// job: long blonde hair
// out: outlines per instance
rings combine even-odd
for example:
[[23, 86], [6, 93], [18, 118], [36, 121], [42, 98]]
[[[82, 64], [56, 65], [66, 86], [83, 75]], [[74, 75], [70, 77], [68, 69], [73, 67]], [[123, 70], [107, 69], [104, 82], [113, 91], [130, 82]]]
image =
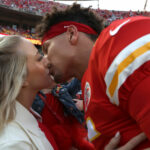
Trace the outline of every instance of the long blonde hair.
[[25, 55], [19, 51], [19, 49], [21, 42], [21, 37], [19, 36], [14, 35], [12, 36], [8, 36], [1, 39], [0, 40], [0, 130], [3, 129], [3, 128], [6, 124], [14, 119], [16, 112], [15, 108], [15, 104], [16, 98], [19, 93], [20, 90], [27, 71], [26, 66], [26, 59], [27, 59]]

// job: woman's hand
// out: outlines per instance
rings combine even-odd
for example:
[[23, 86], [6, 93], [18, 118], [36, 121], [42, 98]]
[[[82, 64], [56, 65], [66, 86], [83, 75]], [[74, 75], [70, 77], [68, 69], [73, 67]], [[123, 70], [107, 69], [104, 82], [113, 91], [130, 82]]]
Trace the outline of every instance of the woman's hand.
[[[113, 137], [105, 148], [104, 150], [132, 150], [134, 148], [143, 141], [147, 138], [145, 134], [143, 133], [140, 134], [134, 137], [123, 146], [118, 148], [118, 145], [120, 141], [120, 134], [118, 131], [114, 137]], [[150, 150], [150, 148], [146, 148], [148, 149], [144, 149], [146, 150]]]
[[81, 111], [83, 111], [83, 100], [75, 99], [72, 100], [74, 101], [77, 108]]

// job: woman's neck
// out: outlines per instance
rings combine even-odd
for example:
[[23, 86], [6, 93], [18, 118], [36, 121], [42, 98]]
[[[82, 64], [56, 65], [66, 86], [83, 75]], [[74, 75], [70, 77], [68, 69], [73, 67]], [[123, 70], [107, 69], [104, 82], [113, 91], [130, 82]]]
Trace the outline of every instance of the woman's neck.
[[37, 91], [32, 91], [29, 89], [22, 89], [19, 94], [17, 98], [17, 101], [20, 102], [23, 106], [29, 110], [30, 110], [31, 107], [37, 93]]

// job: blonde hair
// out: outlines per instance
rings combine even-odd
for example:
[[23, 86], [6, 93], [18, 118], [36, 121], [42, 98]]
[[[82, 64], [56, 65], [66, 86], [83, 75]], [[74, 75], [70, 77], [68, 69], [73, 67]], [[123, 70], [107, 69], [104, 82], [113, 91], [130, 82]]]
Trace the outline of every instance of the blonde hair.
[[6, 124], [14, 119], [16, 113], [15, 104], [16, 98], [22, 86], [23, 81], [26, 75], [27, 70], [26, 67], [26, 59], [27, 59], [25, 55], [19, 51], [19, 48], [21, 43], [21, 39], [22, 37], [14, 35], [10, 36], [4, 37], [0, 39], [0, 130], [3, 129]]

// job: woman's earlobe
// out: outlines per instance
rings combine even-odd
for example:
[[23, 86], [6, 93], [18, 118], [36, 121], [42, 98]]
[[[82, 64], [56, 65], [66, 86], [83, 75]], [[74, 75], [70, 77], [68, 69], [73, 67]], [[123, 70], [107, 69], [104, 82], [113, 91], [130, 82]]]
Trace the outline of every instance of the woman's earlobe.
[[22, 88], [25, 88], [29, 86], [29, 82], [26, 80], [25, 79], [22, 85]]

